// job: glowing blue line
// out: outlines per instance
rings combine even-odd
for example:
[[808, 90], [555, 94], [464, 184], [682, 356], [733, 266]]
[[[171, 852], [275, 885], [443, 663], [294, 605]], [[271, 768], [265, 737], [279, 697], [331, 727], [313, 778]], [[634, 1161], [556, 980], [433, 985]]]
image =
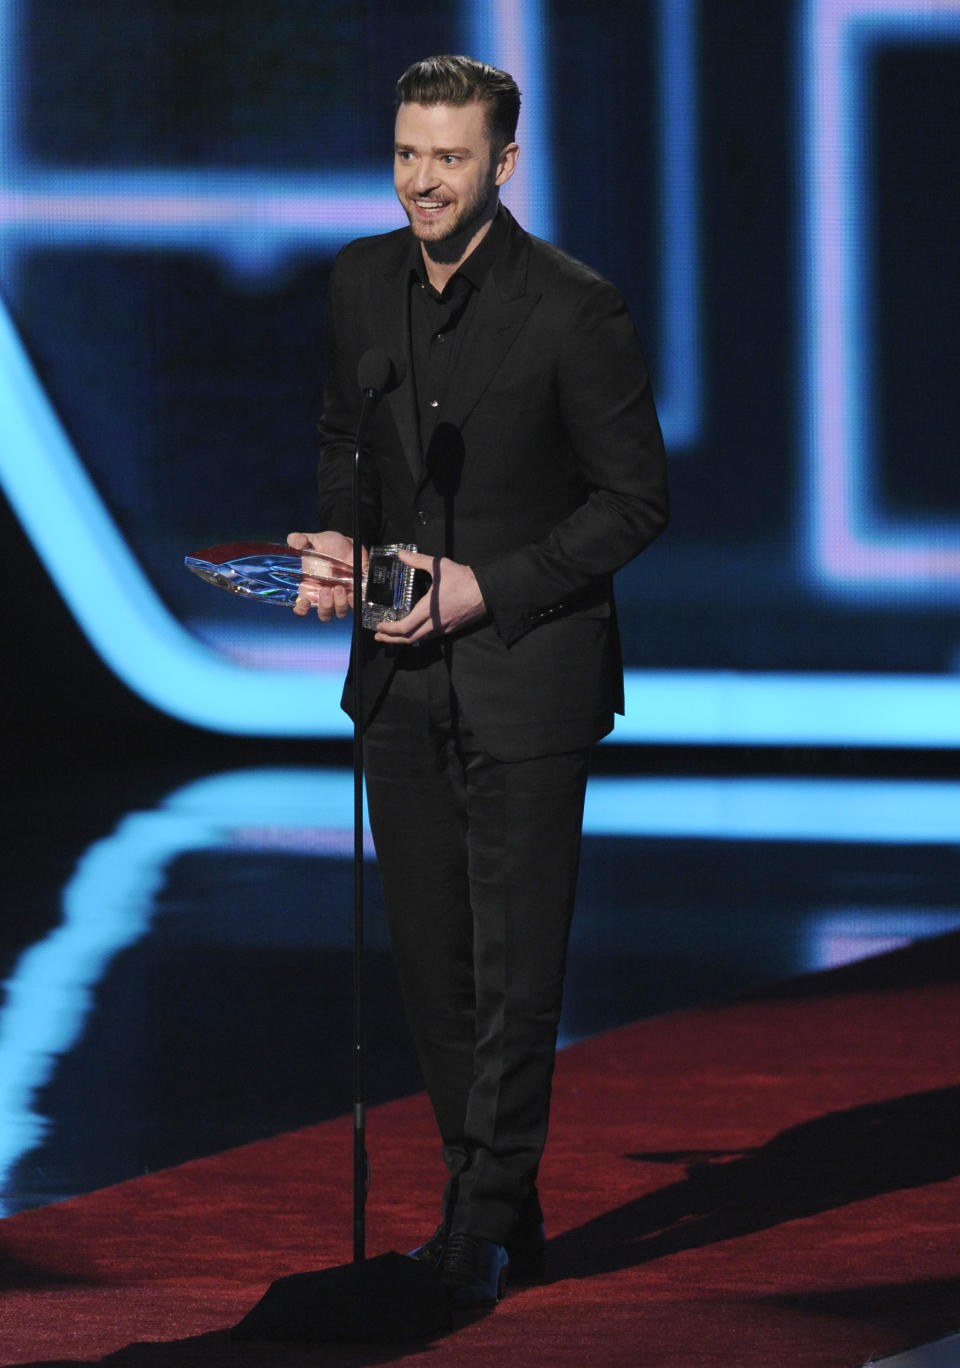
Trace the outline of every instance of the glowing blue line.
[[696, 441], [702, 421], [702, 344], [700, 324], [701, 290], [698, 232], [699, 225], [697, 145], [698, 112], [696, 86], [696, 27], [692, 0], [660, 0], [658, 11], [660, 34], [661, 177], [660, 250], [663, 276], [661, 292], [661, 392], [658, 396], [658, 413], [670, 451]]
[[[168, 614], [113, 524], [73, 452], [26, 360], [4, 310], [0, 310], [0, 474], [12, 503], [78, 621], [110, 668], [148, 701], [189, 722], [219, 730], [274, 735], [347, 736], [350, 724], [339, 708], [340, 676], [305, 671], [249, 669], [229, 662], [199, 644]], [[960, 681], [938, 677], [773, 675], [678, 672], [629, 672], [627, 679], [627, 717], [618, 723], [615, 741], [763, 744], [960, 745]], [[324, 630], [310, 620], [299, 624], [305, 633]]]
[[[352, 817], [352, 780], [348, 771], [278, 769], [213, 774], [173, 792], [155, 812], [127, 815], [112, 834], [88, 848], [64, 892], [62, 924], [20, 956], [7, 983], [0, 1019], [0, 1186], [18, 1159], [42, 1142], [48, 1124], [35, 1107], [36, 1095], [52, 1076], [57, 1060], [79, 1040], [97, 988], [117, 954], [147, 933], [155, 904], [171, 862], [193, 850], [264, 848], [264, 837], [290, 832], [301, 851], [332, 849], [346, 856], [351, 848], [349, 841], [324, 842], [316, 837], [348, 833]], [[960, 844], [960, 783], [940, 782], [750, 779], [641, 779], [593, 778], [588, 785], [584, 829], [587, 836], [838, 842]], [[329, 943], [335, 943], [343, 919], [333, 917]]]
[[62, 924], [21, 956], [5, 986], [5, 1000], [0, 1016], [0, 1190], [16, 1161], [43, 1141], [49, 1123], [35, 1108], [33, 1100], [52, 1075], [58, 1058], [69, 1051], [79, 1038], [98, 986], [116, 955], [148, 932], [155, 901], [170, 863], [187, 852], [230, 845], [233, 825], [304, 827], [312, 824], [346, 826], [352, 821], [352, 792], [349, 774], [303, 774], [291, 771], [214, 776], [173, 793], [156, 812], [130, 814], [112, 835], [89, 847], [64, 891]]
[[[195, 641], [164, 608], [112, 521], [75, 456], [26, 358], [4, 310], [0, 310], [0, 476], [14, 507], [79, 623], [107, 664], [145, 699], [187, 721], [219, 730], [272, 735], [348, 735], [349, 723], [339, 708], [340, 676], [305, 671], [249, 669], [229, 662]], [[960, 682], [948, 678], [632, 672], [627, 677], [627, 717], [618, 724], [615, 741], [781, 744], [960, 745]], [[314, 621], [299, 623], [305, 633], [323, 631]]]
[[885, 597], [895, 585], [898, 597], [939, 598], [960, 593], [960, 524], [943, 518], [911, 523], [887, 517], [879, 510], [868, 461], [872, 446], [870, 324], [867, 290], [869, 275], [869, 210], [859, 136], [866, 114], [862, 75], [866, 56], [888, 40], [942, 41], [960, 38], [960, 0], [942, 0], [935, 6], [890, 0], [808, 0], [802, 13], [801, 54], [802, 125], [806, 140], [801, 163], [806, 194], [803, 321], [806, 377], [803, 443], [806, 454], [804, 526], [806, 556], [802, 567], [821, 588], [860, 598]]
[[19, 80], [20, 70], [16, 40], [20, 17], [20, 5], [17, 0], [0, 0], [0, 175], [6, 182], [12, 173], [12, 169], [17, 163], [19, 142], [14, 122], [23, 106], [23, 97]]
[[[702, 376], [697, 179], [696, 24], [692, 0], [658, 0], [661, 140], [660, 144], [661, 205], [660, 378], [656, 400], [667, 445], [673, 454], [697, 439], [702, 421]], [[465, 5], [470, 51], [513, 73], [524, 95], [523, 132], [519, 170], [503, 196], [531, 232], [551, 240], [555, 237], [552, 176], [553, 152], [550, 138], [546, 76], [548, 31], [544, 4], [517, 0], [491, 0], [487, 3], [469, 3]], [[538, 173], [535, 186], [525, 179], [529, 167]]]
[[12, 177], [8, 170], [0, 192], [0, 231], [11, 246], [40, 245], [59, 248], [105, 243], [120, 249], [151, 247], [199, 248], [231, 259], [242, 254], [246, 241], [252, 238], [265, 269], [272, 269], [283, 255], [306, 247], [331, 253], [352, 236], [391, 231], [405, 221], [390, 185], [379, 172], [361, 172], [296, 176], [251, 172], [155, 170], [123, 172], [76, 171], [24, 172]]
[[960, 844], [960, 782], [868, 781], [797, 779], [621, 779], [598, 777], [589, 781], [584, 830], [588, 835], [729, 840], [888, 844]]
[[[0, 305], [0, 478], [15, 510], [75, 617], [102, 658], [121, 679], [148, 701], [182, 719], [218, 730], [285, 735], [311, 733], [346, 734], [339, 707], [340, 679], [322, 674], [275, 670], [252, 670], [230, 663], [195, 641], [166, 610], [120, 535], [72, 449], [26, 357], [5, 309]], [[318, 623], [303, 622], [305, 630], [320, 630]]]
[[843, 910], [819, 910], [802, 925], [803, 942], [802, 967], [805, 972], [817, 972], [899, 948], [917, 939], [946, 934], [960, 927], [960, 912], [957, 908], [919, 909], [914, 907], [862, 906]]
[[465, 36], [465, 50], [471, 55], [511, 73], [522, 92], [522, 115], [519, 139], [521, 151], [516, 173], [504, 189], [503, 198], [527, 231], [552, 241], [554, 234], [554, 201], [549, 116], [547, 31], [542, 0], [464, 0], [461, 20]]
[[780, 744], [903, 747], [960, 746], [960, 680], [947, 676], [854, 675], [698, 672], [630, 671], [626, 679], [626, 716], [618, 719], [612, 739], [619, 742], [768, 745]]
[[[0, 476], [16, 510], [93, 645], [117, 674], [149, 701], [183, 719], [218, 730], [280, 735], [346, 735], [349, 725], [338, 709], [339, 680], [313, 673], [239, 668], [196, 643], [166, 612], [106, 512], [55, 417], [5, 314], [0, 310]], [[629, 716], [616, 733], [617, 740], [690, 742], [909, 745], [959, 744], [960, 730], [957, 686], [949, 679], [840, 676], [741, 675], [633, 672], [628, 678]], [[692, 36], [673, 15], [686, 13], [684, 4], [675, 9], [664, 2], [663, 21], [671, 72], [691, 70]], [[690, 129], [694, 115], [692, 105], [686, 123], [678, 111], [684, 103], [670, 100], [671, 122]], [[0, 141], [9, 155], [11, 130], [4, 121]], [[14, 7], [0, 5], [0, 22], [8, 24]], [[177, 175], [167, 189], [191, 183]], [[8, 179], [8, 195], [20, 192]], [[81, 177], [73, 187], [94, 183]], [[320, 629], [305, 622], [304, 631]]]
[[155, 894], [161, 889], [166, 865], [183, 850], [214, 843], [194, 818], [157, 820], [159, 814], [136, 814], [125, 819], [114, 835], [89, 847], [64, 893], [62, 924], [21, 956], [5, 986], [5, 1001], [0, 1017], [0, 1187], [19, 1158], [42, 1142], [49, 1123], [34, 1108], [34, 1097], [52, 1076], [58, 1057], [68, 1052], [80, 1037], [96, 988], [116, 955], [147, 932]]

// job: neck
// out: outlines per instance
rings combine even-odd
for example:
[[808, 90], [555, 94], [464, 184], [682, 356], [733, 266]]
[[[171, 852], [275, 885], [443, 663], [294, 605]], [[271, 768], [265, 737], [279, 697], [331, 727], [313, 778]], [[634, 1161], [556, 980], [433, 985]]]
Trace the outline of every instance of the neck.
[[491, 226], [499, 205], [495, 201], [491, 210], [480, 223], [471, 224], [464, 232], [444, 241], [433, 242], [421, 241], [421, 251], [428, 279], [436, 290], [441, 291], [466, 259], [485, 237]]

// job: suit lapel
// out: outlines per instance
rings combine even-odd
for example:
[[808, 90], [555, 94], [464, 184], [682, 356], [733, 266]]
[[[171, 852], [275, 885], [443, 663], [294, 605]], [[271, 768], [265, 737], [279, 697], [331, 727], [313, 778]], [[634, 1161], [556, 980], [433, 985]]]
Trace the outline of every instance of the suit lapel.
[[459, 428], [490, 384], [539, 298], [538, 294], [526, 292], [526, 274], [528, 251], [526, 237], [511, 218], [510, 223], [511, 234], [507, 248], [491, 268], [482, 287], [467, 339], [457, 358], [444, 407], [444, 420]]
[[[510, 233], [506, 247], [487, 275], [477, 302], [477, 311], [451, 377], [443, 414], [443, 421], [460, 428], [493, 379], [540, 296], [526, 291], [528, 244], [526, 235], [508, 214]], [[382, 274], [372, 307], [375, 337], [392, 355], [403, 359], [404, 373], [401, 384], [386, 397], [414, 480], [418, 485], [426, 474], [421, 446], [410, 345], [409, 308], [409, 239], [403, 236], [384, 263]]]

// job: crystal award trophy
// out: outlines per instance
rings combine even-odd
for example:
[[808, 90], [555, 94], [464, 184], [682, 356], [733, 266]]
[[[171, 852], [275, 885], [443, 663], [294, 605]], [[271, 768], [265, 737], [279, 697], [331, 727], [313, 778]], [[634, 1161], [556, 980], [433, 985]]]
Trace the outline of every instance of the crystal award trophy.
[[[283, 544], [259, 542], [236, 542], [207, 548], [184, 557], [185, 568], [207, 582], [245, 598], [290, 607], [300, 595], [310, 600], [312, 587], [341, 585], [352, 589], [353, 565], [306, 548], [298, 552]], [[429, 576], [399, 561], [399, 550], [416, 551], [416, 545], [395, 543], [371, 548], [367, 573], [363, 581], [362, 626], [374, 631], [381, 622], [397, 620], [405, 616], [429, 585]]]
[[186, 568], [209, 583], [244, 597], [290, 607], [301, 593], [309, 598], [311, 585], [352, 585], [353, 568], [350, 563], [326, 556], [306, 548], [301, 553], [283, 544], [259, 542], [240, 542], [206, 548], [184, 558]]

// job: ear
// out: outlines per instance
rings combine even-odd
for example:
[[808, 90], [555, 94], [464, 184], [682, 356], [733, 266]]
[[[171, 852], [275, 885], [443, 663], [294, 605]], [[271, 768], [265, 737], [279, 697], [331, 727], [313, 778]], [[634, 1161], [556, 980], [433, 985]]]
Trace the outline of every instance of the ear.
[[517, 143], [510, 143], [503, 148], [497, 160], [497, 170], [495, 182], [497, 186], [501, 186], [512, 177], [516, 168], [519, 151]]

